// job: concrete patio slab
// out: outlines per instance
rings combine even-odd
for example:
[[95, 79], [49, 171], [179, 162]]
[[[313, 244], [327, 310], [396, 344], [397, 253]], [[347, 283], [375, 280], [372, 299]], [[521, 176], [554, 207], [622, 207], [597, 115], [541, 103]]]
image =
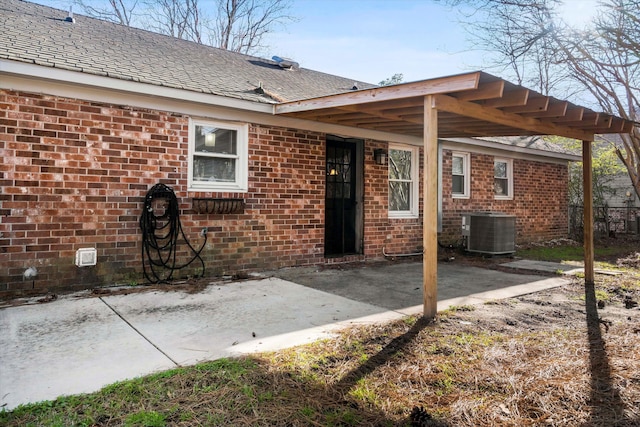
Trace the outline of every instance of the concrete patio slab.
[[61, 395], [82, 393], [94, 391], [101, 386], [122, 380], [177, 366], [131, 328], [99, 299], [62, 299], [44, 304], [5, 308], [0, 311], [0, 409], [10, 409], [20, 404], [53, 399]]
[[[273, 350], [305, 343], [331, 336], [336, 330], [349, 325], [382, 322], [422, 313], [422, 262], [406, 262], [337, 269], [300, 268], [268, 273], [268, 277], [238, 282], [213, 283], [198, 293], [149, 291], [124, 295], [108, 295], [90, 298], [78, 295], [68, 295], [46, 304], [0, 308], [0, 409], [10, 410], [21, 404], [53, 399], [61, 395], [91, 392], [113, 382], [179, 366], [233, 355]], [[567, 283], [565, 279], [508, 273], [454, 264], [440, 264], [438, 310], [454, 305], [480, 304], [488, 300], [516, 296]]]
[[506, 267], [516, 269], [521, 269], [551, 273], [556, 273], [560, 272], [563, 274], [569, 275], [584, 271], [584, 267], [581, 265], [576, 265], [561, 263], [543, 261], [529, 260], [518, 260], [500, 265]]
[[361, 318], [371, 322], [403, 317], [398, 313], [387, 313], [386, 309], [319, 291], [275, 278], [212, 285], [200, 293], [170, 292], [149, 292], [93, 298], [64, 297], [49, 303], [0, 309], [0, 340], [0, 409], [12, 409], [20, 404], [54, 399], [58, 396], [91, 392], [114, 382], [176, 367], [238, 354], [272, 350], [306, 343], [330, 336], [332, 332]]
[[[181, 292], [151, 292], [138, 294], [103, 297], [103, 300], [138, 331], [179, 365], [186, 365], [236, 354], [249, 347], [262, 351], [274, 350], [282, 347], [306, 343], [328, 336], [332, 328], [327, 327], [347, 320], [384, 312], [383, 308], [319, 291], [280, 279], [270, 278], [214, 285], [194, 295]], [[278, 336], [285, 336], [287, 340], [278, 340]]]
[[[406, 308], [422, 304], [422, 263], [418, 262], [395, 263], [367, 265], [357, 268], [350, 267], [342, 268], [307, 267], [286, 269], [270, 273], [280, 278], [293, 281], [315, 289], [393, 310], [406, 312]], [[455, 263], [438, 263], [438, 298], [440, 311], [440, 301], [463, 297], [467, 298], [480, 293], [496, 291], [520, 285], [519, 293], [536, 292], [532, 284], [546, 278], [540, 275], [507, 273]]]

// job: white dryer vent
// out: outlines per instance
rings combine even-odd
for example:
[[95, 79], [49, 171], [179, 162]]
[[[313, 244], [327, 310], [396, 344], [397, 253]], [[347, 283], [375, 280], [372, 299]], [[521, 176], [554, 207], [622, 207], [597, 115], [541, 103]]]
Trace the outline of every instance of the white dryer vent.
[[94, 248], [81, 248], [76, 251], [75, 263], [77, 267], [95, 266], [97, 262], [97, 250]]

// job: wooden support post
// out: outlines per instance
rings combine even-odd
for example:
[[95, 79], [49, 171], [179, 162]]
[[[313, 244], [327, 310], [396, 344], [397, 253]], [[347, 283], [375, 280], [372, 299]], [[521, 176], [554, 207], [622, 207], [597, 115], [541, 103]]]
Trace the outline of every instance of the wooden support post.
[[430, 319], [436, 318], [437, 310], [437, 224], [438, 178], [438, 146], [437, 141], [438, 133], [437, 111], [434, 96], [425, 96], [424, 101], [424, 125], [423, 136], [424, 156], [423, 179], [423, 246], [424, 250], [423, 261], [423, 313], [425, 318]]
[[585, 275], [585, 284], [589, 284], [593, 285], [595, 276], [594, 269], [594, 226], [593, 203], [593, 186], [592, 163], [592, 142], [586, 140], [582, 142], [583, 172], [583, 194], [584, 206], [583, 211], [584, 237], [584, 253]]

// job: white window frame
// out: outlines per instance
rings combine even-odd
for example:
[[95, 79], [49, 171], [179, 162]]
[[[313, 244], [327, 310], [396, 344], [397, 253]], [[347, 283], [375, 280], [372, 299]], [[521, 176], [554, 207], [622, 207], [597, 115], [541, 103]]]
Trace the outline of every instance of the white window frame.
[[[203, 119], [190, 119], [189, 124], [188, 149], [188, 191], [195, 191], [236, 192], [248, 192], [248, 124], [227, 122]], [[207, 157], [231, 158], [236, 160], [236, 166], [235, 170], [236, 174], [234, 182], [208, 182], [196, 181], [193, 179], [194, 157], [196, 156], [195, 149], [195, 134], [196, 126], [205, 126], [231, 130], [236, 131], [237, 137], [237, 152], [235, 155], [211, 153], [206, 154]], [[203, 156], [200, 152], [197, 156]]]
[[[410, 189], [410, 206], [409, 210], [395, 210], [388, 209], [388, 214], [389, 218], [419, 218], [419, 147], [391, 144], [389, 146], [389, 151], [396, 150], [411, 151], [411, 172]], [[391, 182], [391, 181], [388, 177], [388, 181]], [[389, 173], [387, 175], [389, 178]]]
[[[494, 198], [498, 200], [513, 200], [514, 196], [513, 191], [513, 159], [504, 158], [500, 158], [496, 157], [494, 160], [494, 179], [493, 184], [494, 190]], [[507, 171], [507, 187], [508, 195], [499, 195], [495, 193], [495, 179], [498, 177], [495, 177], [495, 164], [499, 162], [506, 163]]]
[[[452, 154], [452, 185], [451, 190], [452, 198], [463, 199], [470, 199], [470, 176], [471, 168], [470, 157], [470, 153], [466, 152], [461, 152], [453, 151]], [[463, 171], [464, 193], [454, 193], [453, 188], [453, 158], [458, 157], [463, 159]]]

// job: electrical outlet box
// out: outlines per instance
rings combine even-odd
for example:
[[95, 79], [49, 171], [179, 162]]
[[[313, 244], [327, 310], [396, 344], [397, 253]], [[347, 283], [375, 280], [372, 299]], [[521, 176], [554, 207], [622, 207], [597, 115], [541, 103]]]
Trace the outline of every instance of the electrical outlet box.
[[75, 263], [77, 267], [95, 266], [97, 262], [97, 250], [94, 248], [81, 248], [76, 251]]

